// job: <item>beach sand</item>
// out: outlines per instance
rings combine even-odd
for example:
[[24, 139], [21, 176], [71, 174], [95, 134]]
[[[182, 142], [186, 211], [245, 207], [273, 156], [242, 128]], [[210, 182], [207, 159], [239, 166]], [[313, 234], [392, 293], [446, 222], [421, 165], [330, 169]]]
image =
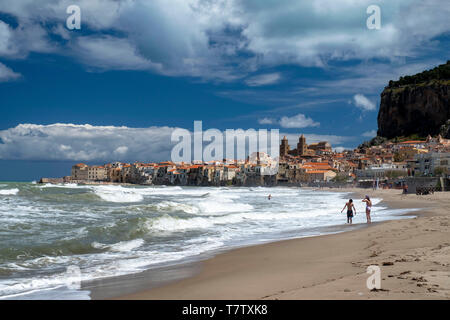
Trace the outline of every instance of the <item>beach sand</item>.
[[[409, 195], [402, 195], [400, 190], [385, 190], [337, 189], [332, 191], [353, 192], [356, 199], [361, 199], [367, 193], [374, 198], [383, 198], [383, 202], [393, 208], [421, 208], [421, 212], [414, 212], [417, 218], [374, 223], [370, 226], [343, 233], [282, 241], [232, 250], [218, 255], [200, 263], [200, 270], [195, 275], [154, 288], [118, 297], [118, 299], [450, 299], [450, 192], [423, 196]], [[368, 265], [378, 265], [381, 269], [381, 290], [371, 292], [366, 285], [366, 281], [369, 276], [366, 272]]]

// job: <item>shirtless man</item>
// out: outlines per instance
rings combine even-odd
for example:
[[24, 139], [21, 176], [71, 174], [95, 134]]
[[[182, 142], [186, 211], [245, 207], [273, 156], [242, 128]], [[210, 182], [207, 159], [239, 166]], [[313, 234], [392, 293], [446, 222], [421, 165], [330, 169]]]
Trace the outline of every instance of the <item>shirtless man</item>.
[[368, 195], [367, 195], [364, 197], [366, 198], [361, 201], [366, 203], [366, 215], [367, 223], [371, 223], [371, 218], [370, 214], [371, 214], [372, 203]]
[[352, 224], [352, 220], [354, 213], [356, 216], [356, 209], [353, 203], [353, 200], [351, 199], [345, 204], [344, 208], [341, 210], [341, 214], [347, 207], [347, 223]]

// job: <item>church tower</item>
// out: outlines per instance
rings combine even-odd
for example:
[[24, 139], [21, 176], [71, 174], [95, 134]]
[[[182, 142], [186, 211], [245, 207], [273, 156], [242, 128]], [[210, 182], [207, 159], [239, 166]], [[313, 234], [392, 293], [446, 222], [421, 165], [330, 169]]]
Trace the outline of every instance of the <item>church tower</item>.
[[299, 139], [299, 141], [297, 145], [297, 154], [298, 156], [302, 156], [306, 154], [307, 152], [307, 148], [306, 139], [303, 134], [302, 134]]
[[284, 157], [288, 155], [290, 150], [290, 148], [286, 137], [285, 135], [281, 141], [280, 150], [280, 157]]

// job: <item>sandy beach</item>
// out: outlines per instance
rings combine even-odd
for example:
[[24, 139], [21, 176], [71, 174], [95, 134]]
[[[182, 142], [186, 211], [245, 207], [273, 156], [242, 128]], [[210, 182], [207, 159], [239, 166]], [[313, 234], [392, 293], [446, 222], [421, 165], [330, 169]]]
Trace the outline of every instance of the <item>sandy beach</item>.
[[[353, 192], [355, 200], [360, 199], [367, 193], [372, 197], [382, 198], [384, 203], [393, 208], [421, 208], [419, 212], [414, 212], [415, 218], [390, 221], [377, 223], [343, 233], [282, 241], [237, 249], [216, 256], [200, 263], [200, 270], [195, 275], [154, 288], [116, 297], [120, 299], [450, 299], [450, 217], [448, 208], [450, 207], [450, 192], [423, 196], [402, 195], [400, 190], [384, 190], [338, 189], [333, 191]], [[381, 290], [371, 292], [366, 286], [366, 281], [369, 276], [366, 272], [368, 265], [378, 265], [381, 269]], [[343, 225], [346, 218], [343, 214]]]

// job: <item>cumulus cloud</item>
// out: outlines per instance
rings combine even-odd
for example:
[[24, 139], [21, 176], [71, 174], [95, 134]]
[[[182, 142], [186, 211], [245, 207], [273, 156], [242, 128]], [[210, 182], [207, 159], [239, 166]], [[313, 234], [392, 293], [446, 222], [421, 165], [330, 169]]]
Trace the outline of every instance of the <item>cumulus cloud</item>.
[[[77, 0], [82, 12], [82, 28], [88, 30], [91, 36], [81, 36], [76, 32], [65, 32], [57, 25], [64, 25], [67, 16], [65, 9], [74, 2], [70, 0], [45, 0], [39, 1], [17, 0], [0, 2], [0, 11], [16, 18], [19, 26], [13, 27], [4, 21], [0, 23], [0, 56], [23, 58], [30, 52], [54, 52], [73, 57], [88, 65], [108, 69], [143, 69], [167, 75], [184, 75], [230, 81], [246, 77], [249, 85], [264, 85], [278, 81], [276, 74], [248, 77], [262, 66], [286, 64], [327, 67], [330, 61], [384, 59], [389, 61], [406, 57], [416, 57], [420, 50], [438, 45], [434, 38], [449, 31], [448, 17], [450, 10], [446, 0], [399, 0], [380, 3], [382, 18], [382, 30], [369, 30], [365, 27], [366, 9], [374, 0], [332, 0], [298, 1], [294, 3], [289, 0], [270, 1], [250, 0], [122, 0]], [[54, 40], [55, 35], [65, 40], [60, 42]]]
[[298, 114], [291, 117], [284, 116], [278, 120], [274, 118], [265, 117], [260, 119], [258, 119], [258, 123], [264, 125], [272, 124], [281, 126], [283, 128], [299, 128], [316, 127], [320, 126], [320, 122], [316, 122], [311, 118], [307, 117], [303, 114]]
[[374, 103], [371, 101], [365, 96], [361, 94], [355, 94], [353, 98], [354, 104], [359, 108], [365, 111], [372, 111], [376, 109], [375, 103]]
[[258, 123], [262, 125], [273, 124], [276, 120], [266, 117], [265, 118], [259, 119], [258, 118]]
[[107, 36], [98, 37], [96, 36], [88, 36], [84, 37], [79, 37], [73, 47], [75, 54], [87, 65], [97, 68], [111, 70], [111, 69], [124, 70], [144, 70], [148, 69], [159, 70], [163, 66], [153, 63], [140, 55], [136, 47], [126, 39]]
[[[113, 161], [162, 161], [170, 159], [172, 148], [175, 144], [171, 142], [172, 132], [178, 128], [171, 127], [132, 128], [124, 126], [95, 126], [87, 124], [82, 125], [72, 124], [57, 123], [48, 125], [28, 124], [20, 124], [15, 127], [0, 131], [0, 160], [56, 160], [79, 161], [96, 161], [100, 162]], [[331, 135], [305, 134], [308, 143], [327, 141], [335, 145], [340, 145], [354, 141], [355, 137]], [[280, 132], [280, 138], [286, 136], [294, 148], [301, 134]]]
[[252, 87], [269, 85], [277, 83], [280, 81], [281, 77], [280, 73], [270, 73], [268, 74], [264, 74], [248, 78], [245, 81], [247, 85]]
[[377, 136], [377, 132], [376, 130], [372, 130], [370, 131], [364, 132], [362, 135], [363, 137], [372, 138], [376, 136]]
[[20, 74], [15, 72], [11, 69], [6, 66], [0, 62], [0, 82], [5, 82], [17, 79], [21, 77], [21, 75]]
[[111, 126], [101, 126], [66, 124], [56, 124], [47, 125], [27, 124], [20, 124], [16, 127], [0, 131], [0, 159], [11, 160], [80, 160], [87, 161], [100, 160], [145, 161], [170, 159], [171, 143], [171, 133], [176, 128], [164, 127], [134, 128]]
[[280, 119], [279, 123], [281, 127], [286, 128], [302, 128], [313, 127], [317, 127], [321, 124], [317, 122], [316, 122], [311, 118], [307, 117], [303, 114], [297, 114], [297, 115], [290, 117], [285, 116]]
[[339, 153], [342, 152], [347, 149], [347, 148], [340, 146], [333, 148], [334, 151]]

